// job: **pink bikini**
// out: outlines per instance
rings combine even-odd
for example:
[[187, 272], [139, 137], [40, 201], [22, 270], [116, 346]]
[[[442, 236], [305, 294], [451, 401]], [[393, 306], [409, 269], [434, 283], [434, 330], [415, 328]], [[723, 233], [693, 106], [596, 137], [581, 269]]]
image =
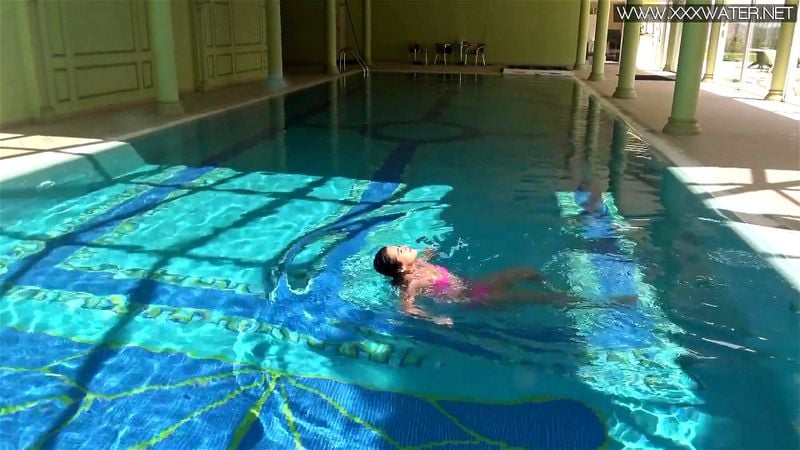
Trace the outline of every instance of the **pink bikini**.
[[[439, 266], [435, 266], [439, 273], [439, 277], [433, 282], [432, 286], [433, 294], [437, 297], [455, 298], [459, 297], [462, 292], [459, 287], [453, 284], [452, 280], [452, 276], [446, 267]], [[481, 283], [471, 283], [469, 287], [469, 298], [475, 302], [482, 302], [488, 300], [491, 294], [491, 290], [488, 285]]]

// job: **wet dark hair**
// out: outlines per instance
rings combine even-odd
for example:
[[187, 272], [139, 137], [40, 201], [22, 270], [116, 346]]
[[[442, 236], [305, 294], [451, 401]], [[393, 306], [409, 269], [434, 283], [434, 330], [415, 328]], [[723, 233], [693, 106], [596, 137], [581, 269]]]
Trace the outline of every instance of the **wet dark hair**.
[[403, 276], [401, 271], [402, 267], [399, 261], [389, 256], [387, 247], [384, 246], [376, 253], [373, 262], [373, 268], [379, 273], [392, 279], [392, 285], [400, 285], [403, 281]]

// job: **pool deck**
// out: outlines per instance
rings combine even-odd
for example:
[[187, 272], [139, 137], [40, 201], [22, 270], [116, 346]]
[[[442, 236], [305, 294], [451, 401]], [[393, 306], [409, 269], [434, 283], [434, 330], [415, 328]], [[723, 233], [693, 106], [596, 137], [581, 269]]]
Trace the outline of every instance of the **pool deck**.
[[445, 65], [441, 64], [433, 65], [431, 58], [428, 65], [416, 65], [408, 63], [396, 63], [388, 62], [376, 63], [370, 68], [373, 72], [432, 73], [465, 74], [488, 74], [501, 75], [505, 65], [472, 65], [451, 64]]
[[260, 81], [204, 92], [181, 94], [181, 103], [185, 112], [179, 115], [162, 115], [158, 113], [156, 104], [152, 102], [118, 107], [106, 110], [97, 110], [55, 119], [49, 122], [5, 125], [0, 130], [0, 182], [18, 177], [41, 169], [76, 160], [108, 149], [133, 138], [202, 118], [224, 113], [231, 110], [331, 81], [361, 72], [354, 66], [345, 73], [340, 75], [329, 75], [322, 72], [320, 67], [302, 65], [288, 67], [285, 75], [286, 87], [279, 90], [270, 90], [265, 83]]
[[[99, 110], [42, 123], [5, 126], [0, 129], [0, 139], [7, 138], [6, 134], [65, 136], [101, 139], [106, 140], [123, 140], [196, 119], [224, 112], [230, 109], [247, 105], [337, 79], [342, 75], [329, 75], [317, 72], [310, 67], [300, 67], [285, 76], [287, 86], [280, 90], [269, 90], [265, 83], [258, 81], [206, 92], [186, 93], [181, 94], [181, 103], [184, 109], [184, 114], [173, 116], [158, 115], [156, 103], [151, 102], [103, 111]], [[0, 158], [11, 155], [7, 148], [0, 147]], [[355, 68], [350, 68], [345, 75], [350, 75], [360, 72]]]
[[[623, 100], [610, 98], [616, 86], [618, 64], [607, 64], [605, 81], [587, 82], [588, 71], [575, 72], [576, 77], [588, 91], [602, 98], [607, 108], [627, 121], [668, 160], [671, 170], [711, 207], [731, 221], [731, 226], [800, 291], [800, 107], [780, 102], [767, 102], [749, 94], [704, 83], [697, 112], [702, 131], [699, 135], [674, 137], [661, 133], [670, 112], [674, 82], [659, 80], [636, 80], [637, 99]], [[260, 82], [207, 92], [182, 95], [181, 100], [186, 113], [179, 116], [160, 116], [152, 103], [76, 116], [47, 123], [5, 127], [0, 132], [0, 180], [10, 178], [46, 160], [52, 166], [54, 158], [74, 157], [93, 151], [80, 148], [105, 141], [120, 141], [200, 118], [222, 113], [231, 109], [333, 80], [337, 77], [298, 67], [293, 73], [287, 70], [287, 87], [280, 91], [271, 91]], [[406, 63], [376, 63], [373, 72], [418, 72], [486, 74], [500, 74], [504, 66], [414, 65]], [[350, 66], [347, 75], [358, 73], [358, 68]]]
[[609, 109], [621, 116], [643, 135], [668, 161], [672, 171], [711, 207], [731, 221], [731, 227], [800, 290], [800, 106], [779, 102], [770, 102], [749, 93], [729, 89], [703, 82], [697, 112], [701, 133], [693, 136], [670, 136], [661, 132], [670, 114], [674, 82], [659, 80], [636, 80], [637, 99], [612, 99], [617, 82], [618, 64], [607, 64], [605, 72], [605, 81], [587, 82], [588, 70], [575, 72], [576, 76], [588, 91], [603, 98]]

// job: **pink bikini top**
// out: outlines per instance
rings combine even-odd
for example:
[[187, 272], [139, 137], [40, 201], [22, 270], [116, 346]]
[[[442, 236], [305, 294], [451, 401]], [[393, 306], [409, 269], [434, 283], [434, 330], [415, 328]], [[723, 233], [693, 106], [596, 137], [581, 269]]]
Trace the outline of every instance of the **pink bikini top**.
[[451, 279], [451, 275], [449, 271], [444, 267], [440, 266], [435, 266], [439, 272], [439, 277], [432, 283], [432, 288], [434, 295], [439, 296], [448, 296], [452, 294], [455, 288], [452, 283]]

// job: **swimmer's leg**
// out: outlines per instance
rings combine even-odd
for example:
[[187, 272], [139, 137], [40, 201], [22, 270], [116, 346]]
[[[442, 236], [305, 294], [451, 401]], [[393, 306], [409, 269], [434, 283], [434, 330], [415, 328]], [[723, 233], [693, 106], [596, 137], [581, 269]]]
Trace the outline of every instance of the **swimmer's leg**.
[[491, 293], [491, 296], [481, 303], [484, 305], [495, 306], [501, 306], [525, 304], [538, 304], [558, 306], [564, 306], [579, 301], [579, 298], [565, 293], [557, 292], [528, 291], [518, 290], [513, 291], [505, 290], [496, 290]]
[[520, 281], [544, 281], [544, 277], [540, 273], [533, 269], [528, 267], [518, 268], [508, 269], [491, 275], [479, 281], [489, 286], [494, 290], [506, 290], [512, 285]]

